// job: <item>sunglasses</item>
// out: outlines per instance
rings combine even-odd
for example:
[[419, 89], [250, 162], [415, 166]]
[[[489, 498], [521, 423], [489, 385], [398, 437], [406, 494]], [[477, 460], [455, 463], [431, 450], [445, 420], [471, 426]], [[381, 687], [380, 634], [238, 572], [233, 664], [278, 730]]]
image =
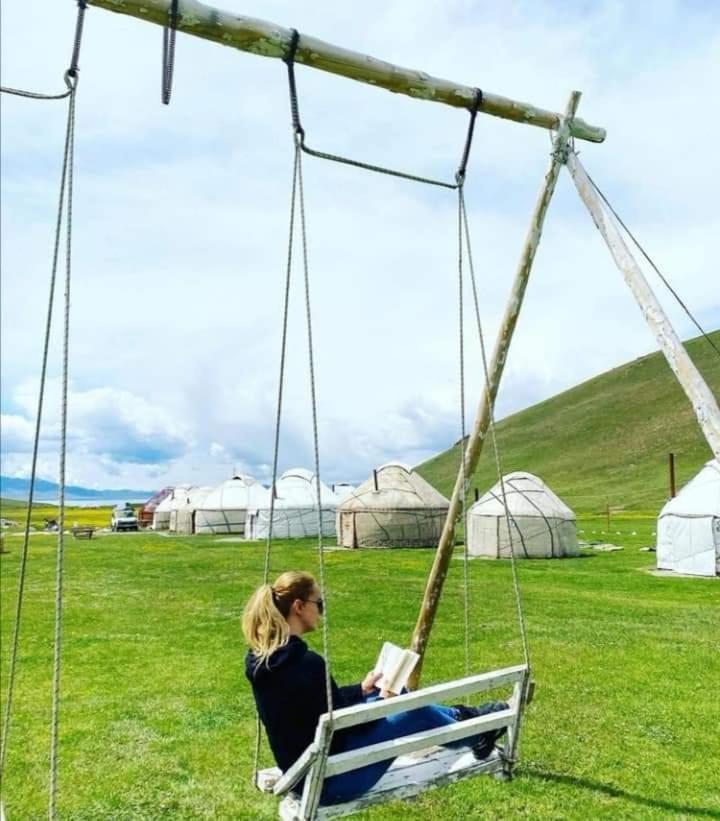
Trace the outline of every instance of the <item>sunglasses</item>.
[[310, 603], [315, 603], [318, 609], [319, 614], [323, 616], [324, 610], [324, 602], [322, 598], [316, 600], [310, 599], [302, 600]]

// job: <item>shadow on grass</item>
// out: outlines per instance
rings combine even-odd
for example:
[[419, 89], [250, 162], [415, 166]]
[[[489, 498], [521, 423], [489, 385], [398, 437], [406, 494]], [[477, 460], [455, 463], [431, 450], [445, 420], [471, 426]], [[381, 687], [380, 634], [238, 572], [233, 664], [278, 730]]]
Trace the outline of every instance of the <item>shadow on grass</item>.
[[620, 788], [600, 782], [578, 777], [550, 772], [531, 766], [524, 766], [521, 774], [601, 793], [611, 797], [621, 799], [644, 806], [682, 815], [716, 819], [720, 819], [720, 810], [703, 807], [693, 807], [656, 798], [642, 796], [634, 794]]

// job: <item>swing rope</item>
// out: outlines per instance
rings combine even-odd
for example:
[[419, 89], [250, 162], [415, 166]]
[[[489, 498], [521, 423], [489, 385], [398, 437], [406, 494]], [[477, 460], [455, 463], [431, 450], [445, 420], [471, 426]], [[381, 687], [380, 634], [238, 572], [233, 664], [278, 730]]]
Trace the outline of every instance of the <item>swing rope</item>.
[[[423, 177], [312, 149], [305, 142], [306, 133], [301, 123], [295, 70], [295, 59], [300, 38], [299, 32], [293, 28], [287, 53], [283, 59], [287, 67], [292, 126], [295, 135], [296, 149], [318, 158], [421, 183], [458, 190], [458, 293], [461, 420], [462, 464], [462, 518], [467, 531], [467, 504], [465, 390], [464, 309], [464, 262], [463, 247], [467, 246], [468, 266], [470, 272], [485, 379], [488, 385], [487, 358], [479, 310], [479, 302], [470, 241], [470, 233], [464, 194], [464, 185], [477, 114], [483, 100], [482, 90], [477, 89], [470, 112], [470, 118], [461, 160], [453, 183]], [[489, 423], [493, 440], [496, 468], [501, 488], [510, 546], [513, 586], [525, 662], [529, 665], [529, 651], [516, 564], [512, 527], [495, 428], [492, 400], [488, 393], [489, 411]], [[465, 669], [470, 670], [469, 557], [467, 539], [465, 537], [463, 563]]]
[[[292, 269], [298, 171], [298, 154], [296, 150], [294, 157], [292, 180], [286, 272], [283, 302], [283, 315], [278, 392], [276, 407], [270, 503], [268, 534], [266, 538], [263, 575], [263, 585], [269, 584], [271, 555], [273, 536], [277, 477], [278, 473], [279, 446], [286, 361], [290, 290]], [[253, 781], [257, 787], [257, 774], [259, 770], [259, 764], [261, 740], [261, 724], [259, 714], [256, 710], [254, 752]]]
[[[85, 0], [79, 0], [71, 62], [64, 76], [69, 91], [62, 95], [40, 95], [30, 92], [21, 92], [20, 96], [35, 99], [59, 99], [69, 97], [62, 166], [54, 238], [48, 301], [36, 418], [32, 452], [28, 502], [18, 574], [18, 583], [9, 663], [8, 682], [0, 750], [0, 783], [4, 772], [8, 746], [17, 668], [20, 629], [29, 551], [29, 538], [37, 470], [40, 435], [44, 402], [55, 292], [59, 261], [63, 219], [66, 213], [65, 280], [63, 327], [61, 410], [61, 444], [59, 470], [59, 518], [56, 559], [56, 575], [50, 752], [49, 797], [48, 813], [51, 820], [56, 817], [58, 760], [57, 755], [60, 693], [60, 668], [62, 648], [62, 615], [67, 419], [72, 228], [72, 212], [76, 103], [76, 92], [79, 73], [78, 65], [86, 4]], [[16, 94], [17, 90], [2, 88], [3, 92]]]
[[521, 593], [518, 575], [510, 512], [507, 500], [506, 486], [498, 443], [494, 416], [493, 399], [490, 394], [490, 382], [486, 348], [479, 307], [478, 291], [473, 258], [469, 223], [463, 188], [459, 189], [460, 212], [462, 217], [463, 229], [467, 249], [468, 267], [470, 275], [473, 298], [487, 398], [489, 426], [493, 448], [495, 464], [501, 490], [502, 500], [509, 540], [512, 582], [524, 662], [530, 671], [530, 654]]
[[298, 176], [298, 191], [301, 229], [308, 349], [308, 360], [311, 392], [314, 462], [317, 510], [319, 581], [321, 594], [324, 604], [324, 616], [321, 620], [322, 627], [323, 652], [325, 660], [325, 680], [329, 731], [332, 732], [333, 712], [329, 635], [329, 625], [326, 584], [326, 579], [322, 522], [318, 423], [317, 416], [317, 402], [313, 347], [312, 324], [306, 218], [302, 168], [302, 160], [301, 147], [296, 139], [296, 149]]
[[617, 222], [622, 228], [662, 282], [706, 341], [713, 349], [720, 358], [720, 349], [715, 343], [696, 318], [671, 284], [667, 279], [618, 213], [591, 176], [585, 171], [587, 177], [596, 192]]
[[52, 699], [50, 756], [49, 815], [50, 820], [56, 819], [58, 755], [57, 751], [60, 702], [60, 688], [63, 616], [63, 589], [66, 469], [69, 354], [70, 304], [71, 283], [74, 153], [76, 102], [76, 94], [74, 90], [69, 100], [67, 163], [66, 265], [64, 301], [62, 359], [61, 429], [59, 476], [59, 510], [56, 564], [56, 578]]
[[[418, 175], [345, 157], [311, 148], [305, 142], [306, 132], [301, 124], [295, 71], [295, 59], [300, 38], [298, 29], [292, 29], [287, 53], [283, 58], [288, 70], [288, 81], [293, 128], [298, 145], [303, 152], [319, 159], [330, 161], [373, 172], [424, 184], [456, 190], [462, 183], [457, 174], [454, 183]], [[461, 163], [462, 176], [464, 180], [464, 170], [467, 164], [477, 111], [482, 104], [483, 96], [480, 89], [477, 88], [470, 111], [471, 119]]]
[[[279, 381], [275, 428], [269, 526], [265, 549], [263, 584], [269, 584], [271, 552], [273, 539], [274, 516], [278, 467], [283, 395], [286, 365], [290, 293], [293, 261], [294, 239], [297, 214], [299, 212], [308, 351], [308, 360], [312, 413], [314, 468], [318, 541], [319, 589], [324, 605], [324, 616], [322, 620], [322, 632], [327, 708], [331, 730], [333, 708], [327, 595], [322, 521], [323, 517], [320, 477], [319, 441], [311, 304], [306, 215], [302, 170], [302, 156], [299, 143], [296, 138], [292, 182], [286, 274], [283, 305], [283, 321]], [[253, 778], [256, 784], [259, 765], [261, 738], [260, 719], [256, 712]]]
[[467, 503], [466, 499], [468, 486], [466, 470], [466, 415], [464, 329], [464, 271], [462, 205], [462, 197], [464, 178], [464, 173], [458, 185], [457, 211], [458, 249], [458, 307], [460, 394], [460, 425], [461, 429], [460, 466], [462, 477], [462, 503], [461, 517], [464, 529], [463, 548], [463, 614], [464, 636], [464, 655], [465, 677], [471, 674], [470, 654], [470, 619], [469, 596], [469, 557], [467, 531]]
[[70, 65], [64, 76], [64, 80], [67, 87], [66, 91], [56, 94], [45, 94], [12, 87], [0, 86], [0, 92], [35, 100], [57, 100], [64, 99], [72, 95], [75, 89], [72, 81], [77, 77], [79, 59], [87, 0], [77, 0], [78, 12], [76, 21]]

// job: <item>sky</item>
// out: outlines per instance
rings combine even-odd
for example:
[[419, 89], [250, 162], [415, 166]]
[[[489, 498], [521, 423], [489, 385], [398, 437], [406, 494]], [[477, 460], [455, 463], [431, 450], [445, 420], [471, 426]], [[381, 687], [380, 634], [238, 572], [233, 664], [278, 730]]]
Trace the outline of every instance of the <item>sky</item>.
[[[68, 482], [99, 488], [152, 488], [184, 482], [211, 485], [242, 471], [267, 482], [272, 459], [293, 150], [284, 64], [179, 34], [172, 104], [160, 105], [161, 28], [92, 7], [87, 13], [78, 92], [71, 323]], [[712, 102], [720, 85], [720, 5], [690, 0], [660, 0], [652, 5], [610, 0], [578, 3], [369, 0], [361, 5], [313, 0], [223, 0], [223, 8], [271, 21], [386, 60], [561, 112], [572, 89], [583, 91], [578, 116], [608, 129], [605, 144], [577, 143], [582, 162], [707, 329], [720, 327], [720, 291], [714, 247], [720, 232], [718, 204], [720, 110]], [[306, 158], [304, 164], [322, 477], [328, 482], [364, 479], [373, 467], [391, 460], [415, 464], [452, 444], [460, 435], [455, 193]], [[498, 398], [498, 417], [518, 411], [610, 368], [658, 348], [565, 171], [552, 202]], [[64, 102], [34, 102], [2, 95], [2, 473], [29, 476], [65, 113]], [[465, 136], [468, 114], [299, 67], [297, 71], [302, 115], [309, 145], [423, 175], [453, 178]], [[492, 346], [550, 149], [548, 132], [481, 115], [465, 187], [487, 347]], [[69, 0], [2, 0], [2, 84], [49, 92], [61, 90], [72, 41], [76, 6]], [[279, 469], [313, 465], [312, 430], [301, 270], [297, 264], [291, 293], [286, 386]], [[38, 475], [56, 480], [60, 417], [60, 312], [56, 309]], [[472, 420], [483, 382], [477, 335], [467, 333], [467, 418]], [[697, 332], [652, 275], [648, 277], [682, 338]]]

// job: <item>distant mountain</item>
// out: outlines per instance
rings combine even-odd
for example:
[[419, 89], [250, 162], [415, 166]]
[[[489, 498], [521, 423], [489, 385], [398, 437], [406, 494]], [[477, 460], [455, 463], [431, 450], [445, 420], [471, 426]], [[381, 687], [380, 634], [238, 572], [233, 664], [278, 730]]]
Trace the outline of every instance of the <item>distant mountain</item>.
[[[108, 501], [120, 499], [130, 501], [144, 501], [152, 496], [155, 491], [123, 489], [111, 489], [99, 490], [71, 485], [66, 485], [66, 496], [67, 500], [84, 501]], [[0, 497], [18, 500], [27, 500], [29, 492], [30, 483], [28, 479], [0, 476]], [[36, 478], [34, 496], [37, 501], [57, 501], [59, 494], [59, 487], [57, 483]]]

